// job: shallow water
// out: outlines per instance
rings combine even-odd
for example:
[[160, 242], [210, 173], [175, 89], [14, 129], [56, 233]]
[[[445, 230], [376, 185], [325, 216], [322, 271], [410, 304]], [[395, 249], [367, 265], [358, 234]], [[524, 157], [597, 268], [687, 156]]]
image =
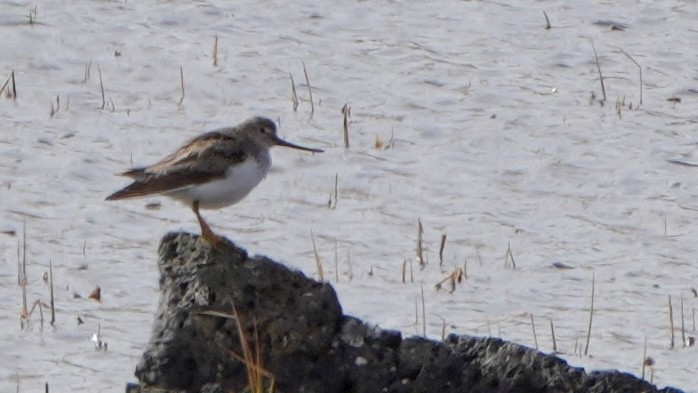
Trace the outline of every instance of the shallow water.
[[[0, 97], [0, 231], [1, 258], [0, 295], [0, 391], [35, 391], [48, 382], [52, 389], [92, 392], [123, 391], [147, 342], [157, 299], [156, 247], [163, 233], [174, 230], [199, 231], [194, 215], [185, 207], [162, 197], [109, 204], [102, 199], [128, 182], [113, 175], [130, 166], [154, 162], [196, 134], [262, 113], [279, 121], [282, 138], [327, 150], [318, 156], [277, 148], [274, 169], [246, 200], [227, 209], [203, 212], [213, 227], [253, 253], [265, 254], [317, 278], [311, 235], [313, 231], [327, 280], [336, 287], [345, 312], [392, 329], [439, 338], [442, 332], [497, 336], [535, 347], [530, 319], [533, 313], [539, 349], [553, 351], [549, 322], [553, 321], [558, 352], [572, 364], [592, 370], [612, 368], [640, 375], [645, 339], [656, 383], [696, 391], [695, 347], [681, 347], [680, 303], [683, 299], [686, 333], [695, 336], [694, 321], [698, 215], [696, 168], [671, 164], [667, 158], [694, 162], [698, 106], [695, 68], [698, 8], [690, 1], [621, 1], [579, 5], [570, 2], [526, 1], [510, 5], [493, 2], [343, 2], [325, 5], [312, 2], [78, 2], [68, 7], [57, 1], [40, 2], [30, 25], [35, 3], [0, 1], [0, 83], [14, 69], [18, 99]], [[21, 291], [17, 284], [17, 259], [26, 224], [28, 300], [48, 302], [48, 288], [41, 278], [52, 261], [58, 325], [41, 329], [37, 312], [31, 315], [29, 328], [20, 330]], [[468, 277], [451, 293], [434, 285], [465, 263]], [[588, 323], [592, 277], [595, 281], [595, 311], [588, 357], [582, 355]], [[415, 262], [418, 218], [424, 226], [425, 269]], [[341, 106], [350, 105], [349, 150], [343, 148]], [[96, 352], [90, 338], [99, 326], [110, 350]], [[601, 90], [592, 44], [596, 45], [608, 100], [600, 105]], [[673, 300], [676, 347], [670, 350], [668, 296]], [[289, 74], [293, 75], [301, 103], [293, 112]], [[306, 64], [315, 103], [312, 115], [302, 64]], [[401, 283], [403, 261], [413, 268], [413, 282]], [[102, 302], [85, 299], [95, 285], [102, 288]], [[441, 266], [438, 258], [441, 234], [448, 235]], [[623, 51], [643, 66], [642, 106], [638, 68]], [[517, 269], [504, 267], [509, 246]], [[328, 207], [338, 176], [337, 207]], [[214, 36], [218, 37], [217, 66], [212, 59]], [[627, 28], [618, 31], [599, 21], [610, 21]], [[186, 87], [181, 106], [180, 66]], [[146, 209], [149, 202], [162, 202], [160, 209]], [[546, 10], [553, 28], [544, 30]], [[426, 320], [420, 305], [423, 285]]]

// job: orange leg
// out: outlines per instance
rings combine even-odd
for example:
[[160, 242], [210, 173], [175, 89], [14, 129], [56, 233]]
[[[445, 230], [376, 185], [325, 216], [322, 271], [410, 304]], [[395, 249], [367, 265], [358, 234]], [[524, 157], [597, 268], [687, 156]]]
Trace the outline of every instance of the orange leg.
[[223, 239], [219, 236], [214, 233], [208, 225], [200, 214], [199, 209], [199, 204], [198, 200], [193, 202], [192, 209], [196, 215], [200, 225], [201, 229], [201, 238], [215, 248], [223, 244]]

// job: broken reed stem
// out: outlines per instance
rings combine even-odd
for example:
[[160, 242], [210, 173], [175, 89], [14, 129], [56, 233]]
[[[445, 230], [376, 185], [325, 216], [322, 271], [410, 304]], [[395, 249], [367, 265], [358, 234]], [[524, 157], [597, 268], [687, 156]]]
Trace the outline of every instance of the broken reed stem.
[[[40, 322], [41, 330], [43, 330], [44, 323], [43, 308], [40, 300], [38, 298], [34, 305], [38, 305], [40, 317]], [[32, 313], [34, 308], [34, 306], [32, 309]]]
[[349, 144], [348, 121], [349, 116], [350, 118], [351, 107], [347, 105], [349, 103], [345, 103], [341, 109], [341, 113], [343, 114], [343, 134], [345, 150], [349, 148]]
[[418, 217], [418, 229], [416, 257], [417, 257], [421, 269], [425, 269], [424, 268], [426, 264], [423, 257], [423, 227], [420, 219]]
[[335, 177], [334, 196], [334, 204], [333, 208], [336, 208], [338, 200], [338, 173], [337, 171]]
[[675, 344], [674, 341], [675, 337], [674, 336], [674, 331], [673, 314], [673, 310], [671, 300], [671, 295], [669, 295], [669, 309], [670, 329], [670, 334], [671, 340], [670, 345], [670, 349], [673, 349]]
[[335, 276], [336, 282], [339, 282], [338, 263], [338, 243], [339, 242], [335, 241], [334, 255], [335, 259]]
[[181, 105], [185, 97], [185, 89], [183, 73], [183, 68], [180, 64], [180, 80], [181, 90], [182, 94], [180, 99], [178, 105]]
[[312, 90], [307, 71], [306, 67], [304, 62], [302, 62], [303, 66], [303, 69], [308, 89], [311, 106], [311, 115], [314, 114], [314, 103], [312, 94]]
[[101, 93], [102, 103], [100, 109], [105, 109], [106, 105], [105, 94], [103, 81], [101, 71], [99, 64], [97, 65], [100, 84]]
[[450, 281], [452, 290], [448, 293], [452, 293], [455, 291], [456, 287], [456, 283], [459, 278], [460, 274], [462, 274], [462, 271], [458, 268], [456, 268], [456, 270], [443, 279], [434, 286], [437, 290], [441, 289], [442, 286], [445, 282]]
[[685, 327], [684, 322], [684, 309], [683, 294], [681, 294], [680, 302], [681, 310], [680, 314], [681, 318], [681, 334], [683, 346], [685, 347], [686, 345]]
[[12, 88], [11, 94], [9, 89], [8, 88], [7, 95], [8, 99], [12, 95], [13, 100], [16, 100], [17, 95], [16, 91], [15, 76], [14, 70], [13, 69], [3, 85], [0, 88], [0, 95], [3, 92], [10, 82], [11, 82], [11, 90]]
[[647, 338], [645, 335], [644, 340], [644, 344], [642, 360], [642, 366], [641, 377], [641, 381], [644, 381], [645, 377], [646, 360], [647, 356], [646, 357], [647, 351]]
[[92, 60], [90, 60], [90, 61], [85, 67], [85, 71], [84, 76], [83, 83], [86, 84], [90, 77], [91, 66], [92, 64]]
[[537, 336], [535, 328], [534, 318], [533, 313], [530, 313], [530, 317], [532, 329], [534, 340], [535, 345], [535, 349], [538, 350], [538, 345]]
[[216, 35], [214, 35], [214, 43], [212, 51], [213, 66], [216, 67], [218, 66], [218, 61], [217, 57], [218, 53], [218, 36]]
[[549, 320], [550, 327], [551, 331], [552, 340], [553, 348], [553, 352], [557, 352], [557, 348], [555, 334], [553, 321], [551, 320]]
[[643, 81], [642, 68], [640, 64], [629, 54], [626, 52], [621, 48], [619, 48], [621, 52], [625, 55], [637, 66], [639, 71], [640, 87], [640, 97], [639, 102], [641, 106], [643, 103]]
[[[578, 344], [579, 336], [575, 337], [574, 352], [573, 352], [576, 357], [577, 354]], [[579, 347], [580, 351], [579, 357], [581, 357], [581, 347], [580, 349]]]
[[407, 259], [405, 259], [403, 260], [402, 269], [402, 282], [403, 284], [406, 283], [406, 275], [407, 263]]
[[603, 101], [605, 102], [607, 97], [606, 96], [604, 81], [602, 74], [599, 60], [595, 45], [593, 41], [591, 41], [595, 57], [595, 59], [599, 76], [602, 92], [603, 97]]
[[54, 291], [53, 279], [52, 270], [52, 262], [53, 261], [49, 260], [49, 273], [50, 295], [50, 303], [51, 319], [50, 323], [52, 327], [53, 326], [55, 325], [55, 312]]
[[426, 337], [426, 316], [425, 309], [424, 290], [423, 283], [420, 283], [421, 290], [421, 294], [422, 314], [422, 324], [423, 336]]
[[[0, 88], [0, 94], [2, 94], [2, 93], [5, 89], [9, 83], [11, 79], [11, 73], [6, 80]], [[9, 97], [9, 90], [8, 92], [8, 99]]]
[[590, 342], [590, 338], [591, 334], [592, 324], [594, 308], [594, 303], [595, 281], [595, 274], [596, 273], [592, 272], [592, 288], [591, 299], [590, 314], [588, 327], [587, 338], [585, 346], [584, 355], [587, 356]]
[[15, 79], [15, 73], [13, 69], [11, 72], [12, 91], [13, 95], [13, 100], [16, 100], [17, 96], [16, 86]]
[[320, 281], [324, 281], [324, 272], [320, 258], [319, 254], [316, 247], [316, 244], [313, 231], [311, 229], [311, 236], [315, 258], [317, 270], [319, 277]]
[[512, 249], [511, 251], [511, 247], [510, 240], [508, 243], [507, 252], [505, 256], [505, 268], [509, 267], [509, 261], [511, 261], [511, 265], [514, 270], [516, 269], [515, 258], [514, 260]]
[[23, 230], [22, 253], [21, 266], [19, 266], [22, 273], [18, 273], [21, 277], [19, 285], [21, 286], [22, 292], [22, 305], [21, 316], [28, 318], [29, 314], [27, 303], [27, 295], [26, 291], [27, 283], [26, 266], [27, 262], [26, 257], [26, 221], [23, 221]]
[[293, 77], [291, 73], [289, 73], [290, 78], [292, 87], [292, 93], [293, 111], [296, 112], [299, 105], [299, 100], [297, 95], [297, 91], [295, 85], [295, 83]]
[[546, 25], [545, 29], [547, 30], [551, 29], [551, 26], [550, 21], [546, 12], [544, 10], [543, 13], [546, 21]]
[[439, 265], [441, 266], [443, 263], [443, 253], [446, 241], [447, 236], [446, 234], [442, 234], [441, 236], [441, 240], [439, 250], [439, 261], [440, 261]]
[[413, 266], [412, 259], [409, 259], [410, 275], [410, 282], [413, 283], [414, 283], [413, 270]]

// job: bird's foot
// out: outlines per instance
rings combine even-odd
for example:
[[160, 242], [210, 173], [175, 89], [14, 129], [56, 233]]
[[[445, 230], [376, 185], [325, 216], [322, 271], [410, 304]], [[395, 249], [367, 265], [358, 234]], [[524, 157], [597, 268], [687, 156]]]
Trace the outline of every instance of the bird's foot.
[[209, 230], [210, 231], [203, 231], [200, 239], [205, 242], [209, 244], [213, 248], [219, 250], [223, 248], [226, 242], [224, 237], [218, 235]]

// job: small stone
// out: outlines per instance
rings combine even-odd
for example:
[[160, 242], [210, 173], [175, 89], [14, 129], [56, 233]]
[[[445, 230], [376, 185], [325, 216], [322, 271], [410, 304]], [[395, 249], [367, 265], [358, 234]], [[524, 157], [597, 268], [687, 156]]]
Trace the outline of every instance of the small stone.
[[364, 366], [368, 364], [368, 360], [365, 358], [360, 356], [355, 359], [355, 365], [358, 366]]

